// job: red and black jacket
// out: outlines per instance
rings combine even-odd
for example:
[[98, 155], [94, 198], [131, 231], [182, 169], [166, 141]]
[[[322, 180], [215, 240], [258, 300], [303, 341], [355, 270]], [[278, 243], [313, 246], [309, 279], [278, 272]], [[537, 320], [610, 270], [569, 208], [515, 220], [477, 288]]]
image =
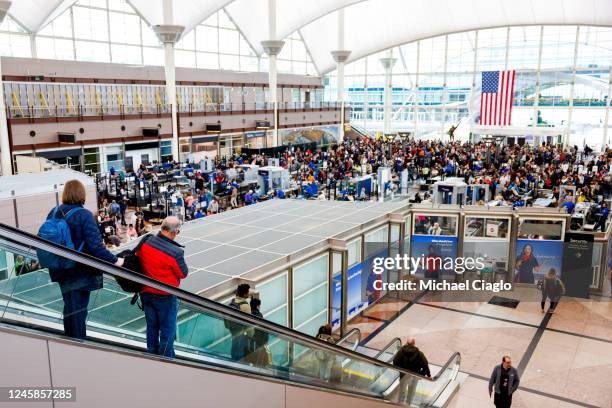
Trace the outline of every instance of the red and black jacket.
[[[160, 233], [150, 237], [138, 250], [137, 255], [141, 262], [143, 273], [147, 276], [151, 278], [173, 286], [178, 287], [180, 280], [186, 278], [188, 272], [188, 268], [185, 262], [183, 246], [173, 240], [166, 237]], [[142, 292], [164, 295], [169, 294], [151, 287], [145, 286]]]

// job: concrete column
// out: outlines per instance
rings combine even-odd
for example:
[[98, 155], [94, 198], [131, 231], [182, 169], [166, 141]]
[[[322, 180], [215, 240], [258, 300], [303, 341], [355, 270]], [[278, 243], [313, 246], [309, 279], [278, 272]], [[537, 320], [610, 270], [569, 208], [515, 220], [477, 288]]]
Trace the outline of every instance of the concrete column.
[[[12, 162], [12, 157], [10, 149], [10, 145], [8, 127], [4, 94], [4, 90], [2, 78], [1, 63], [0, 64], [0, 162], [2, 173], [2, 175], [13, 175]], [[2, 22], [11, 4], [11, 1], [0, 1], [0, 25]]]
[[275, 147], [281, 144], [278, 138], [278, 110], [277, 87], [277, 56], [282, 49], [284, 42], [277, 39], [276, 28], [276, 21], [277, 13], [276, 0], [268, 0], [268, 24], [269, 40], [263, 41], [261, 43], [262, 47], [269, 58], [269, 103], [272, 105], [274, 113], [274, 126], [273, 130]]
[[569, 140], [571, 133], [571, 128], [572, 116], [574, 104], [574, 97], [576, 77], [577, 67], [577, 60], [579, 45], [580, 26], [576, 26], [576, 35], [575, 39], [573, 60], [572, 71], [572, 78], [570, 88], [570, 96], [568, 110], [568, 116], [567, 120], [566, 127], [563, 138], [563, 143], [565, 146], [569, 145]]
[[338, 27], [337, 50], [331, 52], [332, 56], [337, 64], [337, 103], [339, 103], [341, 108], [341, 121], [340, 119], [341, 126], [339, 132], [339, 138], [338, 143], [341, 143], [344, 139], [345, 108], [344, 103], [345, 102], [344, 97], [345, 94], [344, 89], [344, 66], [350, 55], [351, 51], [344, 50], [344, 29], [345, 25], [344, 21], [344, 9], [340, 9], [338, 12]]
[[166, 95], [167, 101], [170, 105], [172, 118], [172, 154], [175, 161], [180, 161], [179, 150], [179, 135], [176, 96], [175, 70], [174, 53], [174, 45], [180, 38], [185, 28], [185, 26], [173, 25], [173, 0], [163, 0], [163, 18], [164, 24], [152, 27], [159, 39], [164, 44], [165, 60], [165, 67]]
[[538, 57], [537, 70], [536, 77], [535, 92], [533, 108], [533, 124], [534, 128], [538, 126], [539, 97], [541, 90], [541, 83], [540, 85], [541, 77], [541, 66], [543, 45], [544, 26], [540, 26], [539, 46]]
[[386, 134], [391, 133], [392, 105], [392, 70], [397, 60], [396, 58], [393, 58], [393, 48], [388, 51], [387, 57], [379, 59], [385, 70], [384, 102], [384, 116], [383, 133]]
[[[611, 103], [611, 99], [609, 96], [607, 99], [605, 117], [604, 121], [604, 125], [602, 139], [602, 152], [608, 143], [608, 131], [610, 116]], [[612, 65], [610, 71], [608, 91], [608, 95], [612, 95]]]

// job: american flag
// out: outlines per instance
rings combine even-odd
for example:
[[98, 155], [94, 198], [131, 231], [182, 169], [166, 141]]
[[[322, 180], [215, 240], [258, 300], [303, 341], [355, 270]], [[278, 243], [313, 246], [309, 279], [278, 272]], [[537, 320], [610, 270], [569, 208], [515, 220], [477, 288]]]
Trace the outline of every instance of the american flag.
[[488, 71], [482, 72], [482, 86], [480, 112], [480, 125], [492, 125], [505, 126], [511, 124], [511, 119], [515, 74], [514, 70], [508, 71]]

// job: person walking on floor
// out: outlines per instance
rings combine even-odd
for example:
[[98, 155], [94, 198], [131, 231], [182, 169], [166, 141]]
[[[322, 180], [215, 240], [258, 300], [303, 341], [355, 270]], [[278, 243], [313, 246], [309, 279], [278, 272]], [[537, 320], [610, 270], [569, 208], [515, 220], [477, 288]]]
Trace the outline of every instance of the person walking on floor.
[[543, 314], [547, 297], [550, 301], [550, 307], [548, 311], [550, 314], [554, 313], [556, 307], [562, 295], [565, 294], [566, 289], [563, 283], [556, 274], [556, 270], [552, 267], [547, 274], [542, 284], [542, 291], [541, 310]]
[[[183, 246], [174, 240], [180, 232], [181, 221], [173, 215], [163, 220], [160, 232], [147, 238], [138, 251], [137, 255], [141, 262], [143, 273], [149, 277], [175, 287], [179, 286], [181, 280], [187, 277], [188, 267], [185, 262]], [[177, 312], [178, 304], [176, 296], [151, 287], [146, 286], [140, 295], [145, 314], [147, 329], [147, 349], [150, 353], [172, 358], [175, 357], [174, 347], [177, 325]]]
[[496, 408], [510, 408], [512, 403], [512, 396], [519, 386], [520, 380], [518, 372], [511, 364], [512, 362], [510, 356], [504, 356], [502, 359], [502, 363], [494, 368], [490, 378], [488, 388], [490, 397], [495, 391], [494, 398], [494, 404]]

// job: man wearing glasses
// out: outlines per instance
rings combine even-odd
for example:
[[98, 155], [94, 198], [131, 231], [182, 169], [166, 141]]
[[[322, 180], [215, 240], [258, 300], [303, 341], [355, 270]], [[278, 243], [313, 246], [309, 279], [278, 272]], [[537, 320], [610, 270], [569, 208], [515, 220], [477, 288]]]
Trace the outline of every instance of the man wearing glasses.
[[[146, 276], [172, 286], [178, 287], [181, 279], [185, 278], [188, 273], [188, 268], [185, 262], [183, 246], [175, 241], [176, 236], [180, 233], [181, 222], [177, 217], [171, 216], [164, 219], [161, 226], [161, 231], [156, 235], [152, 236], [143, 243], [137, 253], [141, 263], [143, 272]], [[145, 286], [142, 292], [141, 297], [147, 325], [147, 348], [150, 353], [173, 358], [175, 355], [173, 346], [175, 338], [177, 322], [177, 300], [175, 296], [168, 293], [151, 287]]]
[[518, 389], [520, 380], [518, 372], [511, 364], [511, 358], [505, 355], [502, 359], [502, 363], [494, 368], [489, 383], [489, 396], [491, 397], [493, 389], [495, 389], [494, 402], [496, 408], [510, 408], [512, 403], [512, 394]]

